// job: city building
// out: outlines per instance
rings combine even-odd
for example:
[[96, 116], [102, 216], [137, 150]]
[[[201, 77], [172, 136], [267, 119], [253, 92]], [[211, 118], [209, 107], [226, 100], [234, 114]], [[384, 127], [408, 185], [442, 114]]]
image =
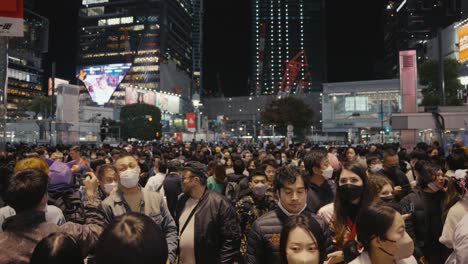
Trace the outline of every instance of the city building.
[[252, 0], [252, 71], [250, 81], [251, 95], [270, 94], [298, 94], [321, 91], [322, 83], [326, 78], [325, 51], [325, 1], [317, 0]]
[[127, 104], [139, 102], [160, 106], [163, 100], [161, 96], [165, 94], [184, 99], [183, 101], [190, 102], [190, 88], [192, 81], [192, 40], [191, 36], [192, 22], [192, 3], [188, 0], [163, 0], [159, 1], [149, 0], [121, 1], [103, 0], [83, 0], [79, 14], [80, 28], [79, 60], [78, 77], [88, 89], [82, 89], [81, 102], [86, 97], [91, 98], [95, 105], [121, 106]]
[[193, 14], [193, 25], [191, 35], [192, 33], [192, 44], [193, 48], [192, 52], [193, 58], [193, 62], [192, 70], [193, 68], [192, 85], [192, 95], [194, 91], [199, 91], [199, 94], [203, 94], [202, 84], [203, 74], [203, 32], [204, 10], [204, 0], [192, 0]]
[[43, 64], [44, 55], [48, 50], [48, 38], [49, 20], [26, 8], [24, 8], [24, 37], [15, 37], [9, 38], [8, 55], [8, 74], [7, 103], [8, 115], [12, 117], [16, 117], [18, 108], [26, 103], [30, 102], [33, 98], [46, 95], [46, 89], [44, 89], [44, 82], [45, 78]]
[[322, 124], [323, 132], [335, 134], [347, 134], [348, 141], [356, 143], [361, 142], [378, 142], [382, 141], [382, 134], [385, 134], [385, 143], [398, 137], [398, 132], [391, 132], [389, 121], [392, 114], [401, 112], [401, 104], [400, 79], [389, 79], [387, 80], [381, 80], [350, 82], [332, 83], [325, 83], [322, 95]]
[[461, 0], [432, 1], [410, 0], [390, 0], [385, 7], [384, 30], [384, 48], [385, 52], [384, 63], [385, 71], [387, 76], [393, 78], [398, 76], [399, 70], [399, 51], [413, 49], [417, 51], [417, 61], [418, 65], [428, 59], [427, 52], [427, 42], [432, 38], [437, 36], [439, 29], [446, 27], [456, 21], [460, 20], [462, 15]]
[[[263, 136], [270, 136], [275, 135], [274, 127], [262, 124], [260, 113], [273, 101], [282, 97], [277, 95], [251, 95], [253, 96], [233, 97], [207, 98], [203, 100], [203, 106], [201, 109], [201, 120], [204, 121], [202, 126], [212, 131], [229, 134], [236, 136], [258, 137]], [[321, 126], [321, 115], [318, 113], [322, 112], [319, 92], [312, 92], [298, 97], [303, 100], [306, 104], [310, 106], [314, 114], [312, 121], [312, 127], [316, 132], [320, 130]]]

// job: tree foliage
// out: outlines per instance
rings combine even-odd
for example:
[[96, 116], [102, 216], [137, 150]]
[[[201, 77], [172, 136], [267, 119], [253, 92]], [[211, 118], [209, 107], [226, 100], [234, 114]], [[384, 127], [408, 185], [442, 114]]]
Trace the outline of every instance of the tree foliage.
[[288, 125], [294, 125], [294, 134], [300, 138], [303, 137], [307, 129], [312, 125], [313, 111], [303, 100], [295, 97], [286, 97], [271, 102], [261, 114], [262, 122], [268, 125], [275, 125], [275, 130], [281, 134], [286, 135]]
[[161, 127], [161, 113], [160, 109], [155, 106], [150, 105], [141, 103], [134, 104], [126, 105], [121, 109], [120, 117], [121, 125], [121, 135], [124, 140], [131, 138], [135, 138], [141, 140], [152, 140], [156, 139], [156, 135], [158, 131], [160, 137], [162, 125]]
[[[442, 92], [439, 84], [438, 71], [438, 61], [434, 60], [428, 60], [419, 66], [419, 70], [418, 71], [420, 84], [426, 87], [422, 88], [423, 99], [421, 105], [424, 106], [437, 106], [442, 105]], [[463, 101], [457, 98], [457, 91], [463, 87], [458, 79], [458, 76], [461, 65], [456, 59], [444, 59], [444, 74], [446, 102], [446, 105], [452, 106], [461, 105]]]
[[51, 100], [50, 97], [42, 96], [38, 96], [31, 100], [30, 102], [20, 106], [20, 108], [24, 108], [25, 110], [30, 111], [35, 113], [34, 118], [37, 118], [40, 113], [44, 119], [45, 118], [49, 117]]

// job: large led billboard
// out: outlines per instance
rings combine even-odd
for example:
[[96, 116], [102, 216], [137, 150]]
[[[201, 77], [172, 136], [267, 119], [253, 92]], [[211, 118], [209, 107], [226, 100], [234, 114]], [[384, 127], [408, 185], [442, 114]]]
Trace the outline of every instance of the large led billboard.
[[159, 92], [152, 90], [145, 89], [141, 89], [131, 86], [125, 88], [125, 104], [143, 103], [157, 106], [161, 111], [165, 111], [173, 113], [180, 113], [180, 97], [176, 95], [167, 93]]
[[464, 60], [468, 59], [468, 25], [465, 25], [458, 28], [458, 34], [459, 54], [459, 61], [466, 61]]
[[107, 103], [110, 99], [112, 95], [132, 65], [129, 63], [125, 64], [113, 64], [94, 66], [85, 66], [80, 68], [79, 71], [78, 78], [83, 82], [89, 93], [93, 101], [100, 105]]

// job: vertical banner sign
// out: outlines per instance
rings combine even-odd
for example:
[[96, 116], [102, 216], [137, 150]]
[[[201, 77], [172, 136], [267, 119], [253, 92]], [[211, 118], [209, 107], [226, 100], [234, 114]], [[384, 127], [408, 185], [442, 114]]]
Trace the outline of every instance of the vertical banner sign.
[[190, 113], [186, 113], [187, 127], [189, 129], [196, 129], [196, 125], [195, 114], [194, 112], [188, 112]]
[[1, 0], [0, 7], [0, 36], [15, 37], [23, 37], [24, 30], [23, 15], [23, 0]]
[[460, 62], [464, 61], [468, 59], [468, 24], [465, 25], [458, 28], [458, 36], [459, 54], [459, 60]]
[[416, 50], [406, 50], [404, 51], [400, 51], [399, 58], [400, 56], [400, 86], [401, 92], [402, 104], [401, 113], [413, 113], [417, 112], [417, 71]]

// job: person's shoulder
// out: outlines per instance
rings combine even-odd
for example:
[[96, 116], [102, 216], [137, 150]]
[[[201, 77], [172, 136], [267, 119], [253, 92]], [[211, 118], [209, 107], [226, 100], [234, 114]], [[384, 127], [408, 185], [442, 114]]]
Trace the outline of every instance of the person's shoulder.
[[47, 213], [56, 214], [62, 214], [62, 210], [59, 208], [53, 205], [47, 205]]
[[411, 257], [407, 258], [397, 261], [397, 264], [417, 264], [417, 262], [415, 258], [413, 257], [415, 256], [409, 256]]

